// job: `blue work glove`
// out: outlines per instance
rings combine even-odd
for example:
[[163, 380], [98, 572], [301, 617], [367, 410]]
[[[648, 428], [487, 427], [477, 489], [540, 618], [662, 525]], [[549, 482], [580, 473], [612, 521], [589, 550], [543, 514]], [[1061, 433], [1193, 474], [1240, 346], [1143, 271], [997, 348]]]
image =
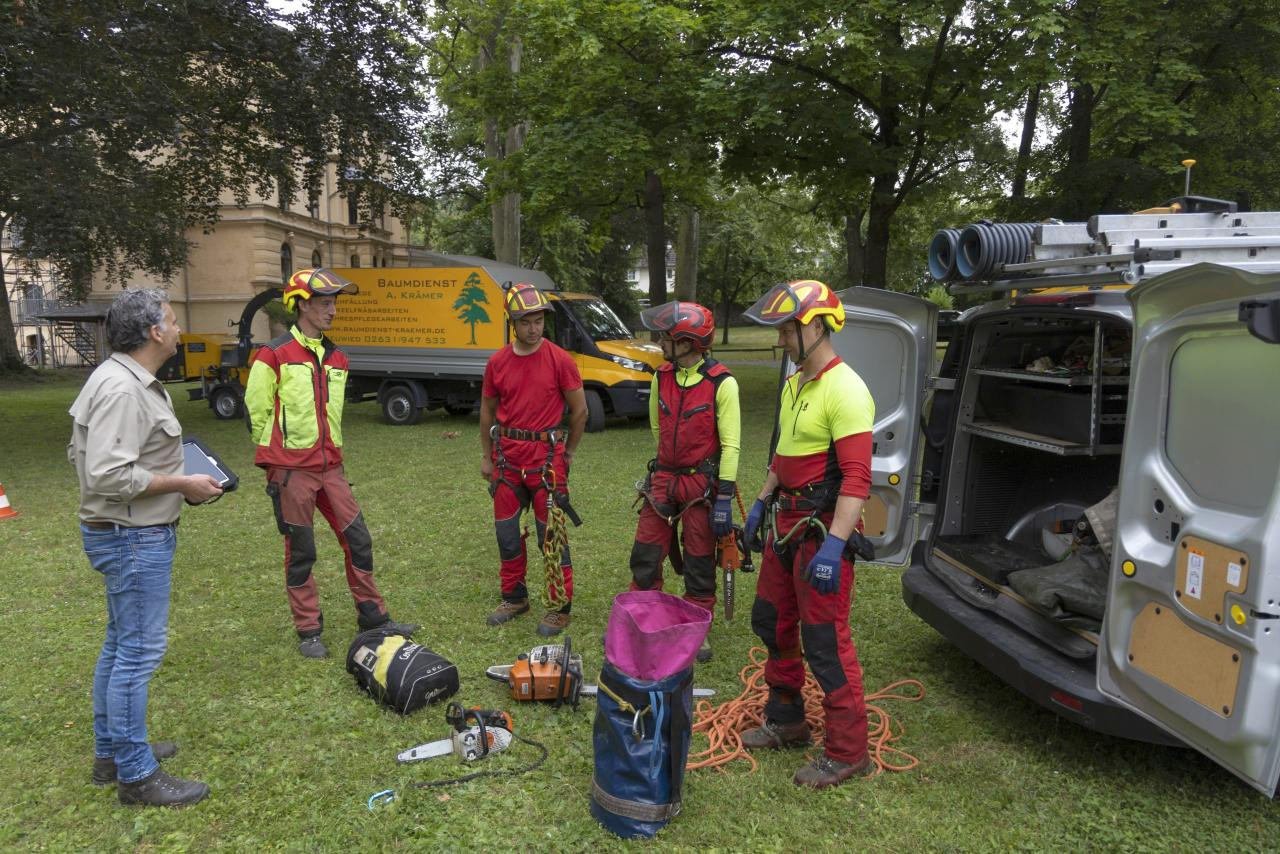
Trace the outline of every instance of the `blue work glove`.
[[756, 499], [748, 512], [744, 526], [744, 541], [748, 549], [752, 548], [755, 541], [755, 535], [763, 520], [765, 509], [765, 505], [762, 500]]
[[735, 493], [735, 483], [731, 481], [721, 480], [718, 485], [717, 494], [710, 516], [710, 524], [713, 535], [718, 539], [728, 535], [732, 532], [732, 500]]
[[832, 594], [839, 590], [842, 558], [846, 540], [828, 533], [821, 546], [804, 570], [803, 576], [819, 594]]

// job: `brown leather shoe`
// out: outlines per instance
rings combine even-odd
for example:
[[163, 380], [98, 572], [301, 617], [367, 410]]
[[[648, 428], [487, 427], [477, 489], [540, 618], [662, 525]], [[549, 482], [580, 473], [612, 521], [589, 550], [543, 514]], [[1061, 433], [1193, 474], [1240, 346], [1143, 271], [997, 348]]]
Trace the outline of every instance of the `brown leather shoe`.
[[779, 724], [766, 719], [762, 725], [742, 732], [740, 737], [742, 745], [749, 750], [762, 749], [779, 749], [808, 746], [811, 742], [811, 734], [808, 722], [804, 720], [786, 724]]
[[870, 755], [865, 755], [860, 763], [846, 763], [831, 759], [824, 753], [797, 771], [792, 781], [798, 786], [822, 789], [838, 785], [853, 777], [862, 775], [871, 767]]
[[491, 626], [497, 626], [509, 621], [520, 615], [529, 612], [529, 604], [527, 599], [515, 601], [503, 600], [497, 608], [487, 617], [487, 624]]
[[547, 637], [551, 637], [560, 634], [568, 625], [570, 621], [570, 614], [558, 611], [549, 611], [544, 616], [539, 623], [537, 628], [537, 632], [540, 636]]

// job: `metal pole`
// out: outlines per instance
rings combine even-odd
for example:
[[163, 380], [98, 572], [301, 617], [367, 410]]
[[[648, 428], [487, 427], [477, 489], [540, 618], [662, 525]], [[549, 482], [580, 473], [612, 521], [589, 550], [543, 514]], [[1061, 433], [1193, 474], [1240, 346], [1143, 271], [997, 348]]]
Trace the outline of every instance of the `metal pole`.
[[1185, 176], [1184, 195], [1189, 196], [1190, 194], [1191, 176], [1191, 170], [1196, 162], [1194, 159], [1186, 159], [1180, 162], [1185, 168]]

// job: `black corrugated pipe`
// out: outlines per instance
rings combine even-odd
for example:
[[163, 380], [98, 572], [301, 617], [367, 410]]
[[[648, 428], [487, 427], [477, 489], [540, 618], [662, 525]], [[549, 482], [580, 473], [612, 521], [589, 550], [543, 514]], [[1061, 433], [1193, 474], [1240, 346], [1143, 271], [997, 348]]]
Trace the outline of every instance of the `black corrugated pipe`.
[[994, 223], [984, 221], [967, 226], [961, 233], [956, 254], [956, 265], [960, 278], [968, 280], [978, 280], [992, 278], [1000, 265], [1025, 262], [1030, 258], [1032, 237], [1035, 223]]
[[944, 228], [937, 231], [930, 242], [928, 250], [928, 264], [931, 275], [936, 281], [943, 282], [955, 280], [959, 276], [956, 263], [959, 237], [962, 229], [954, 228]]

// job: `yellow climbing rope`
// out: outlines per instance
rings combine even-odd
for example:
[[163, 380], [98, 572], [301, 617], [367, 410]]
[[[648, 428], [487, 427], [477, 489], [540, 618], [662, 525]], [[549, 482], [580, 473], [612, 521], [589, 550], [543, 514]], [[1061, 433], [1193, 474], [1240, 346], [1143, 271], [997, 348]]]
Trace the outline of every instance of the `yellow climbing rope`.
[[545, 607], [550, 611], [558, 610], [568, 603], [562, 561], [563, 552], [568, 543], [568, 529], [566, 512], [555, 502], [556, 484], [556, 472], [548, 466], [547, 474], [544, 484], [546, 488], [547, 514], [544, 540], [542, 544], [543, 564], [545, 583], [543, 587], [542, 600]]

